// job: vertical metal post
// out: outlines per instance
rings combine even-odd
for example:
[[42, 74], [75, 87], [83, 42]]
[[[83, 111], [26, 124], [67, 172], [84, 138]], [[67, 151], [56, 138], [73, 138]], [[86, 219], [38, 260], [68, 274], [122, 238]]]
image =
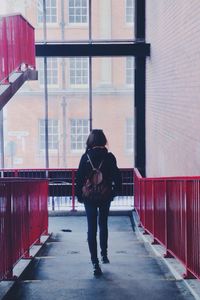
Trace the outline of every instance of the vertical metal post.
[[5, 167], [4, 154], [4, 128], [3, 113], [3, 107], [0, 112], [0, 143], [1, 159], [1, 168], [4, 168]]
[[73, 169], [71, 170], [72, 178], [72, 211], [76, 211], [75, 206], [75, 170]]
[[156, 235], [156, 228], [157, 230], [155, 221], [156, 217], [156, 196], [158, 195], [156, 195], [154, 187], [155, 187], [155, 181], [152, 181], [152, 190], [153, 206], [153, 240], [152, 244], [157, 245], [155, 244], [159, 244], [155, 237]]
[[6, 22], [6, 18], [3, 18], [2, 21], [3, 22], [2, 29], [3, 45], [1, 45], [2, 49], [3, 47], [4, 57], [2, 61], [3, 65], [2, 64], [4, 78], [3, 81], [4, 84], [9, 84], [9, 73], [8, 56], [8, 41], [7, 37]]
[[171, 258], [173, 257], [169, 251], [169, 237], [171, 233], [169, 231], [169, 222], [170, 224], [169, 215], [169, 198], [170, 200], [169, 195], [168, 186], [168, 182], [169, 181], [165, 180], [165, 241], [166, 253], [164, 255], [165, 258]]
[[145, 140], [146, 136], [145, 119], [145, 81], [146, 65], [146, 61], [145, 57], [136, 57], [135, 60], [135, 166], [140, 172], [143, 177], [145, 177], [146, 159], [146, 149]]
[[93, 1], [89, 0], [89, 6], [88, 10], [89, 18], [89, 24], [88, 24], [89, 26], [88, 31], [89, 29], [89, 34], [88, 32], [89, 36], [89, 43], [92, 43], [92, 2]]
[[145, 41], [145, 16], [146, 0], [135, 0], [135, 37], [136, 41]]
[[[146, 152], [145, 137], [146, 133], [145, 126], [145, 87], [146, 61], [146, 57], [135, 57], [135, 166], [140, 172], [143, 177], [145, 177], [146, 169]], [[135, 37], [136, 41], [145, 41], [145, 0], [135, 0]]]
[[[45, 55], [44, 60], [44, 85], [45, 103], [45, 167], [48, 168], [49, 168], [49, 160], [48, 141], [48, 96], [47, 77], [47, 58]], [[43, 0], [43, 28], [44, 42], [45, 44], [47, 39], [46, 20], [46, 0]]]
[[92, 118], [92, 58], [90, 55], [89, 60], [89, 127], [90, 131], [91, 131], [93, 127], [92, 124], [93, 126], [92, 121], [93, 121]]
[[60, 21], [61, 29], [61, 36], [63, 42], [65, 39], [65, 17], [64, 19], [65, 13], [65, 9], [64, 0], [61, 0], [61, 23]]
[[48, 142], [48, 96], [47, 79], [47, 57], [44, 57], [44, 84], [45, 90], [44, 88], [45, 96], [45, 166], [48, 170], [49, 166], [49, 159]]
[[43, 39], [45, 44], [47, 40], [47, 36], [46, 23], [46, 0], [43, 0]]
[[[66, 128], [67, 124], [66, 119], [66, 108], [67, 104], [66, 102], [66, 98], [64, 95], [62, 98], [62, 104], [61, 102], [62, 110], [62, 116], [63, 120], [62, 124], [63, 128], [63, 162], [62, 167], [67, 167], [66, 154], [67, 147], [66, 146], [66, 134], [67, 136]], [[63, 72], [64, 74], [64, 71]]]
[[[11, 193], [11, 187], [12, 189], [11, 183], [9, 184], [7, 183], [6, 185], [5, 194], [4, 194], [7, 200], [6, 207], [5, 215], [7, 224], [9, 224], [5, 227], [6, 231], [6, 235], [10, 237], [14, 236], [13, 235], [12, 230], [13, 228], [12, 223], [13, 217], [12, 219], [13, 213], [13, 196]], [[9, 268], [11, 270], [9, 270], [4, 278], [5, 279], [13, 280], [14, 279], [13, 272], [13, 265], [14, 257], [13, 257], [16, 250], [13, 244], [13, 239], [11, 238], [9, 238], [7, 246], [5, 249], [6, 249], [6, 264]]]
[[[192, 210], [190, 206], [192, 204], [189, 201], [188, 197], [189, 191], [191, 194], [191, 190], [189, 190], [189, 184], [191, 184], [191, 182], [184, 180], [183, 184], [184, 184], [185, 212], [185, 267], [186, 269], [184, 275], [183, 273], [183, 278], [186, 279], [194, 279], [196, 278], [192, 272], [190, 270], [191, 264], [190, 264], [194, 257], [191, 252], [191, 245], [189, 248], [189, 237], [191, 234], [191, 220], [193, 216], [192, 215]], [[199, 183], [197, 180], [195, 184], [198, 186], [197, 190], [199, 190]], [[194, 185], [194, 181], [192, 182]]]
[[[92, 116], [93, 115], [92, 108], [92, 58], [90, 55], [89, 60], [89, 127], [90, 131], [92, 130], [93, 126], [92, 121], [93, 123]], [[89, 43], [92, 44], [92, 7], [91, 0], [89, 0]]]
[[[62, 121], [63, 131], [63, 150], [62, 148], [63, 154], [63, 167], [67, 167], [66, 154], [66, 136], [67, 134], [66, 129], [67, 125], [66, 118], [66, 108], [67, 104], [66, 99], [67, 101], [66, 96], [62, 96], [62, 104], [61, 102], [62, 110], [62, 115], [63, 123]], [[65, 40], [65, 9], [64, 0], [62, 0], [61, 3], [61, 38], [64, 43]], [[66, 73], [65, 66], [65, 58], [62, 58], [62, 89], [65, 90], [66, 86], [66, 82], [65, 71]]]

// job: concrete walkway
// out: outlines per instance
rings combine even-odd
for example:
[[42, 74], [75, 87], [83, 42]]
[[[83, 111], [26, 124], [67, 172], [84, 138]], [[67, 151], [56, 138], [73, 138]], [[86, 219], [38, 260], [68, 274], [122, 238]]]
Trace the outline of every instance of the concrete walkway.
[[49, 231], [54, 233], [52, 236], [34, 260], [31, 266], [24, 275], [17, 283], [15, 287], [6, 299], [13, 300], [85, 300], [119, 300], [124, 299], [152, 300], [163, 299], [178, 300], [185, 299], [190, 300], [194, 298], [186, 288], [183, 282], [176, 280], [168, 270], [165, 264], [150, 251], [145, 246], [143, 241], [139, 239], [133, 231], [129, 216], [115, 216], [109, 217], [109, 252], [110, 264], [102, 266], [103, 275], [99, 278], [94, 277], [89, 255], [86, 235], [87, 231], [86, 217], [82, 216], [76, 217], [50, 217], [50, 227]]

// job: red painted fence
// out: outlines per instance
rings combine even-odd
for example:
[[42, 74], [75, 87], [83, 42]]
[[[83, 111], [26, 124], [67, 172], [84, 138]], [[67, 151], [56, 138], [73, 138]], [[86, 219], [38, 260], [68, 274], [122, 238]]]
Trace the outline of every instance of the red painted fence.
[[30, 67], [35, 68], [35, 49], [34, 28], [20, 15], [14, 15], [10, 16], [0, 17], [0, 46], [1, 44], [0, 51], [0, 83], [6, 83], [9, 75], [13, 72], [20, 69], [21, 65], [23, 64]]
[[[45, 178], [49, 180], [49, 210], [71, 210], [73, 211], [84, 208], [83, 204], [78, 203], [77, 198], [75, 194], [75, 187], [76, 169], [0, 169], [0, 177], [3, 178], [15, 177], [18, 178]], [[112, 203], [111, 208], [115, 209], [122, 208], [129, 208], [134, 206], [133, 199], [133, 168], [121, 168], [122, 182], [122, 190], [120, 194], [115, 199]]]
[[135, 169], [134, 178], [134, 198], [135, 208], [140, 218], [141, 224], [145, 231], [152, 235], [154, 242], [158, 242], [164, 246], [166, 250], [166, 257], [169, 256], [175, 257], [184, 264], [186, 270], [185, 277], [190, 278], [195, 277], [200, 279], [200, 238], [199, 234], [200, 230], [200, 177], [179, 177], [157, 178], [142, 178], [137, 169]]
[[26, 179], [13, 179], [0, 179], [0, 254], [0, 280], [10, 278], [12, 278], [12, 271], [14, 266], [20, 259], [29, 257], [29, 251], [32, 245], [40, 241], [40, 236], [48, 233], [48, 212], [47, 208], [48, 188], [48, 180]]

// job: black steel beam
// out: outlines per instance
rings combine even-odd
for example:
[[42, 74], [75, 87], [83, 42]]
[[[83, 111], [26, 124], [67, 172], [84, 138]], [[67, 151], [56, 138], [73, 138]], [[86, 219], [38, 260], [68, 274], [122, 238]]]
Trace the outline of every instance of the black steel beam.
[[145, 57], [150, 55], [150, 44], [142, 43], [135, 43], [119, 44], [115, 43], [115, 44], [110, 43], [104, 44], [64, 44], [49, 43], [45, 44], [36, 44], [36, 57], [58, 57], [81, 56], [88, 56], [86, 57], [93, 56], [130, 56]]
[[[145, 177], [146, 175], [146, 118], [145, 114], [146, 110], [145, 98], [146, 90], [146, 57], [136, 57], [135, 60], [135, 167], [138, 168], [142, 176]], [[145, 0], [135, 0], [135, 37], [136, 41], [141, 42], [145, 44]]]
[[135, 37], [136, 41], [145, 41], [145, 28], [146, 24], [145, 19], [145, 0], [135, 0]]
[[135, 127], [134, 125], [135, 131], [135, 166], [140, 172], [143, 177], [145, 177], [146, 161], [146, 128], [145, 123], [146, 125], [145, 118], [146, 118], [145, 113], [145, 83], [146, 63], [146, 59], [144, 58], [135, 58], [135, 87], [134, 91], [135, 95]]

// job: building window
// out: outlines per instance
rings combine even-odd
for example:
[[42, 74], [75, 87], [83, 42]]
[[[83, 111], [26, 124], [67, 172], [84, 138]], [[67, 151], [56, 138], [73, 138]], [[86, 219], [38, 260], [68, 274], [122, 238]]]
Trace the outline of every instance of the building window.
[[130, 151], [128, 152], [133, 152], [134, 147], [134, 143], [133, 128], [133, 120], [134, 119], [130, 118], [126, 120], [126, 150]]
[[87, 23], [88, 19], [88, 0], [69, 0], [69, 23], [72, 24], [83, 24]]
[[134, 21], [134, 0], [126, 0], [126, 23], [131, 23], [131, 25]]
[[[50, 57], [47, 60], [47, 83], [49, 87], [53, 87], [58, 86], [58, 58], [54, 58]], [[44, 65], [43, 60], [44, 59], [40, 58], [38, 59], [37, 60], [37, 64], [39, 84], [43, 86], [44, 84]]]
[[[53, 24], [57, 23], [57, 0], [46, 0], [46, 22], [50, 24], [52, 23]], [[37, 8], [38, 16], [37, 14], [38, 24], [44, 23], [43, 22], [43, 0], [38, 0], [37, 4]]]
[[70, 70], [70, 85], [76, 85], [87, 86], [88, 84], [88, 58], [78, 57], [73, 57], [75, 58], [70, 58], [70, 64], [69, 62]]
[[134, 58], [132, 57], [127, 57], [126, 60], [126, 84], [131, 85], [135, 84], [134, 83]]
[[87, 138], [89, 133], [89, 121], [86, 119], [71, 119], [70, 123], [71, 131], [71, 150], [74, 151], [82, 151], [85, 149], [86, 143]]
[[[57, 150], [58, 148], [58, 120], [54, 119], [49, 119], [48, 122], [48, 149], [51, 150]], [[40, 150], [45, 150], [45, 121], [44, 119], [40, 119], [39, 122], [39, 144]]]

